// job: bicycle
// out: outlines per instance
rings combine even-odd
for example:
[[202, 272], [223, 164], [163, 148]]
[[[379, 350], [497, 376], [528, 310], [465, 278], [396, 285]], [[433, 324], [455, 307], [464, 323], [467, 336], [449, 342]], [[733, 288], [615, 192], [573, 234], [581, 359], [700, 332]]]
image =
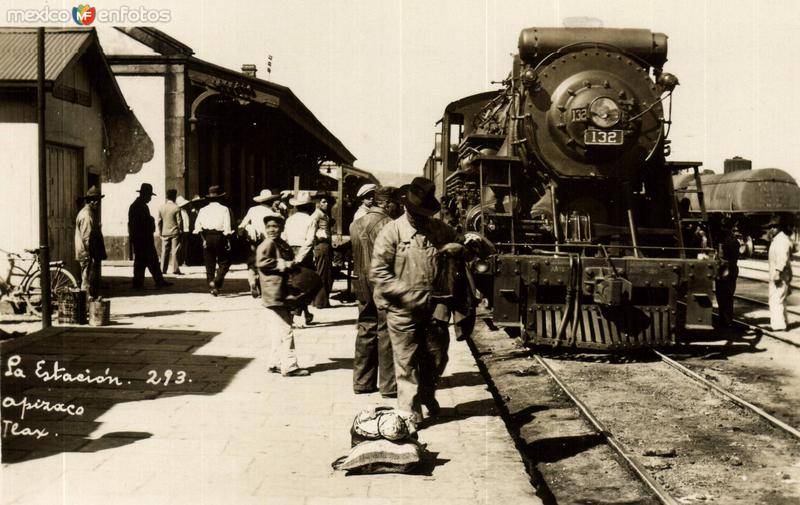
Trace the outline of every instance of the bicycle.
[[[23, 257], [21, 254], [0, 250], [7, 257], [8, 265], [8, 271], [4, 278], [0, 278], [0, 299], [7, 299], [17, 309], [24, 303], [26, 312], [32, 315], [41, 315], [42, 296], [41, 279], [41, 270], [39, 258], [39, 248], [31, 250], [25, 249], [26, 253], [33, 255], [33, 259]], [[57, 310], [58, 293], [62, 290], [79, 287], [76, 279], [65, 267], [65, 261], [51, 261], [49, 264], [52, 307]], [[27, 268], [19, 265], [19, 260], [27, 264]], [[18, 282], [14, 282], [18, 278], [22, 279]]]

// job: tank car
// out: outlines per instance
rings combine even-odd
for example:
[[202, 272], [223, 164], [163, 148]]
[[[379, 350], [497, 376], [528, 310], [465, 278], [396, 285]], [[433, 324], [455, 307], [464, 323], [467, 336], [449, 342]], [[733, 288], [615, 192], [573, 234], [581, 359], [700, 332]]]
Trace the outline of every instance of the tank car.
[[[794, 178], [783, 170], [775, 168], [752, 169], [751, 161], [738, 157], [725, 160], [723, 173], [705, 172], [700, 177], [701, 193], [697, 191], [697, 181], [689, 174], [676, 175], [673, 182], [677, 191], [686, 191], [689, 202], [689, 212], [696, 216], [700, 216], [704, 210], [707, 214], [712, 236], [718, 232], [722, 218], [727, 217], [734, 220], [741, 245], [740, 254], [743, 257], [751, 256], [755, 250], [765, 251], [769, 243], [765, 233], [767, 223], [772, 216], [779, 215], [787, 222], [796, 223], [800, 208], [800, 188]], [[703, 205], [698, 197], [700, 193], [704, 194]]]
[[680, 211], [678, 201], [681, 195], [672, 185], [672, 175], [682, 169], [697, 170], [699, 163], [667, 162], [669, 117], [665, 113], [678, 79], [662, 70], [667, 56], [667, 35], [639, 29], [529, 28], [522, 30], [512, 70], [502, 89], [463, 98], [447, 106], [426, 171], [439, 188], [447, 218], [465, 230], [480, 233], [495, 246], [487, 261], [477, 261], [471, 266], [481, 293], [489, 300], [495, 325], [522, 334], [530, 344], [596, 349], [623, 349], [669, 345], [690, 331], [711, 329], [712, 289], [719, 267], [709, 251], [690, 248], [688, 233], [701, 220]]

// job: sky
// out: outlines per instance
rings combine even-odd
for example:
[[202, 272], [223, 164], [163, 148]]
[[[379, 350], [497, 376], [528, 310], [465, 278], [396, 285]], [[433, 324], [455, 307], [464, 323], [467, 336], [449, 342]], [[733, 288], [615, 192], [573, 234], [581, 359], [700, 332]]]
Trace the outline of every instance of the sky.
[[[669, 55], [665, 69], [681, 80], [673, 99], [672, 160], [703, 161], [704, 167], [720, 171], [724, 159], [737, 155], [752, 159], [754, 168], [778, 167], [800, 179], [798, 128], [800, 101], [793, 99], [800, 68], [796, 63], [800, 49], [800, 1], [726, 0], [692, 1], [614, 0], [301, 0], [185, 1], [124, 0], [92, 3], [100, 10], [124, 5], [171, 10], [169, 23], [150, 23], [193, 48], [197, 57], [237, 70], [244, 63], [255, 63], [264, 79], [267, 59], [272, 54], [271, 80], [289, 87], [357, 158], [356, 166], [370, 170], [419, 173], [432, 149], [436, 123], [448, 103], [464, 96], [498, 87], [490, 82], [502, 80], [509, 72], [521, 28], [536, 26], [563, 26], [565, 18], [584, 16], [599, 19], [605, 27], [644, 28], [669, 35]], [[8, 8], [41, 8], [43, 1], [2, 0]], [[72, 8], [76, 3], [46, 2], [52, 8]]]

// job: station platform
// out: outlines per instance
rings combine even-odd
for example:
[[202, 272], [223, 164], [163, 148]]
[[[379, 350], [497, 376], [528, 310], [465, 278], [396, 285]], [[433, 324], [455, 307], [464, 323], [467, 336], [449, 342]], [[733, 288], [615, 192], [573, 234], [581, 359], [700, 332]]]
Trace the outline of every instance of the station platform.
[[[2, 376], [2, 396], [19, 403], [23, 397], [82, 407], [81, 414], [30, 408], [21, 420], [21, 407], [3, 407], [4, 420], [17, 421], [17, 433], [26, 428], [40, 432], [13, 435], [11, 423], [4, 424], [1, 500], [2, 504], [196, 504], [200, 503], [261, 504], [456, 504], [541, 503], [466, 343], [451, 340], [450, 361], [438, 395], [443, 415], [419, 432], [419, 440], [427, 446], [428, 456], [417, 474], [347, 475], [331, 469], [331, 462], [349, 451], [352, 420], [361, 409], [379, 405], [394, 406], [394, 400], [383, 400], [379, 394], [355, 395], [351, 389], [356, 307], [334, 301], [331, 309], [315, 310], [315, 324], [294, 331], [300, 364], [312, 371], [309, 377], [286, 378], [267, 372], [268, 334], [259, 302], [250, 298], [242, 268], [231, 272], [219, 298], [206, 293], [204, 274], [196, 266], [185, 276], [168, 278], [175, 285], [156, 291], [148, 277], [145, 291], [130, 291], [130, 267], [105, 266], [103, 290], [111, 297], [111, 326], [59, 326], [1, 342], [2, 370], [19, 370], [26, 376]], [[58, 367], [96, 380], [67, 382]], [[9, 366], [9, 359], [19, 355], [19, 365]]]

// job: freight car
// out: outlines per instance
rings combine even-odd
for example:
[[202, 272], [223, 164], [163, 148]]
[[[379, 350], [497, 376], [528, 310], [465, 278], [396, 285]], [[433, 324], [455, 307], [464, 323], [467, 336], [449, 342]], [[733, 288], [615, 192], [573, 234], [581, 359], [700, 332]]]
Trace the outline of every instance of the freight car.
[[502, 89], [467, 97], [447, 105], [425, 173], [436, 182], [447, 219], [465, 230], [480, 233], [495, 246], [487, 261], [477, 261], [471, 266], [481, 293], [489, 300], [494, 324], [526, 338], [531, 344], [599, 349], [621, 349], [669, 345], [690, 331], [711, 329], [712, 286], [719, 269], [711, 250], [694, 249], [687, 242], [701, 219], [681, 212], [678, 200], [685, 194], [674, 190], [672, 175], [686, 169], [698, 172], [699, 163], [667, 162], [670, 102], [678, 78], [662, 70], [667, 54], [667, 35], [638, 29], [530, 28], [522, 30], [512, 70]]
[[699, 196], [702, 192], [704, 205], [712, 235], [716, 235], [722, 217], [728, 217], [734, 220], [741, 245], [740, 254], [744, 257], [751, 256], [755, 250], [764, 251], [768, 246], [768, 240], [765, 234], [766, 224], [773, 215], [780, 215], [785, 222], [796, 223], [800, 210], [800, 188], [794, 178], [784, 171], [776, 168], [752, 169], [751, 161], [737, 157], [725, 160], [723, 174], [705, 173], [700, 176], [701, 193], [697, 191], [697, 183], [691, 174], [674, 175], [674, 186], [678, 192], [685, 191], [690, 203], [690, 213], [699, 217], [703, 211]]

